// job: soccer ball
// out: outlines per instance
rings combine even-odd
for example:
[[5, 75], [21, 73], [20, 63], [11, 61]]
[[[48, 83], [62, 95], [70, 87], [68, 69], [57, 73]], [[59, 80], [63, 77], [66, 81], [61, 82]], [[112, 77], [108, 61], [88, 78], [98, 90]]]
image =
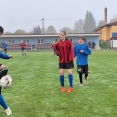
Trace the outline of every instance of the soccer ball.
[[8, 87], [12, 85], [12, 78], [8, 75], [4, 76], [0, 79], [0, 86], [3, 87]]

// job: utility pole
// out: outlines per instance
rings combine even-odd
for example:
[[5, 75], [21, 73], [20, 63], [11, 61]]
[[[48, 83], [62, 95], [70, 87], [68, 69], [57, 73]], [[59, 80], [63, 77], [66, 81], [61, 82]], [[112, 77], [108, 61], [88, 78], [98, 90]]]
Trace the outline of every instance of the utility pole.
[[44, 33], [44, 20], [46, 19], [43, 18], [39, 21], [42, 21], [42, 25], [43, 35]]

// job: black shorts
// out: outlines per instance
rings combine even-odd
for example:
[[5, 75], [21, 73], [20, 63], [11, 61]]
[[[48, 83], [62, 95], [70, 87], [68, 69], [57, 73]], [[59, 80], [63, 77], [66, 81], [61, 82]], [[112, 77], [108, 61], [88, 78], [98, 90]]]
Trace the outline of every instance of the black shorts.
[[84, 65], [78, 65], [77, 67], [77, 71], [78, 73], [87, 74], [89, 73], [88, 64]]
[[7, 49], [4, 49], [4, 51], [7, 51]]
[[72, 62], [68, 62], [70, 63], [59, 63], [59, 69], [70, 69], [74, 68], [74, 63]]
[[23, 47], [21, 47], [21, 50], [24, 51], [26, 49]]
[[[1, 71], [0, 74], [0, 80], [3, 76], [7, 75], [8, 69]], [[0, 88], [0, 95], [1, 93], [1, 86]]]

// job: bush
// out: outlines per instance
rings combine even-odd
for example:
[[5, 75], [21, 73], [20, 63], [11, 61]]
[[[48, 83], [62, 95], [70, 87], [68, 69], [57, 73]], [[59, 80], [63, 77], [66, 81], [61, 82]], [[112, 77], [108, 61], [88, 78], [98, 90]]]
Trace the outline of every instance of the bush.
[[108, 49], [109, 48], [110, 50], [111, 46], [111, 43], [109, 42], [104, 41], [100, 41], [99, 44], [99, 46], [103, 49]]

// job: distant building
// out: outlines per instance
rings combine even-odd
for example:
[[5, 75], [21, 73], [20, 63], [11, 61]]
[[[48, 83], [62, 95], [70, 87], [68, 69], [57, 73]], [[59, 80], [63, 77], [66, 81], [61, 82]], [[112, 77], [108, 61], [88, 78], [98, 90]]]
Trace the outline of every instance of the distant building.
[[[0, 42], [8, 42], [9, 44], [8, 49], [13, 49], [15, 50], [20, 49], [19, 43], [20, 44], [22, 40], [24, 40], [27, 46], [27, 49], [30, 49], [31, 47], [32, 42], [34, 45], [35, 43], [36, 48], [39, 49], [47, 49], [51, 48], [51, 45], [54, 40], [56, 42], [59, 38], [59, 34], [42, 34], [38, 35], [30, 34], [17, 35], [11, 34], [9, 35], [2, 35], [1, 39], [0, 37]], [[90, 42], [90, 47], [93, 48], [95, 47], [93, 46], [99, 46], [99, 36], [102, 34], [95, 33], [91, 33], [85, 34], [87, 33], [83, 33], [77, 34], [79, 33], [75, 33], [73, 34], [67, 34], [68, 39], [70, 39], [74, 45], [78, 43], [78, 37], [82, 35], [83, 36], [86, 38], [85, 41], [88, 45]]]
[[108, 41], [112, 38], [112, 34], [115, 32], [117, 32], [117, 21], [109, 23], [108, 23], [95, 29], [95, 33], [100, 33], [101, 34], [99, 38], [99, 39], [104, 41]]

